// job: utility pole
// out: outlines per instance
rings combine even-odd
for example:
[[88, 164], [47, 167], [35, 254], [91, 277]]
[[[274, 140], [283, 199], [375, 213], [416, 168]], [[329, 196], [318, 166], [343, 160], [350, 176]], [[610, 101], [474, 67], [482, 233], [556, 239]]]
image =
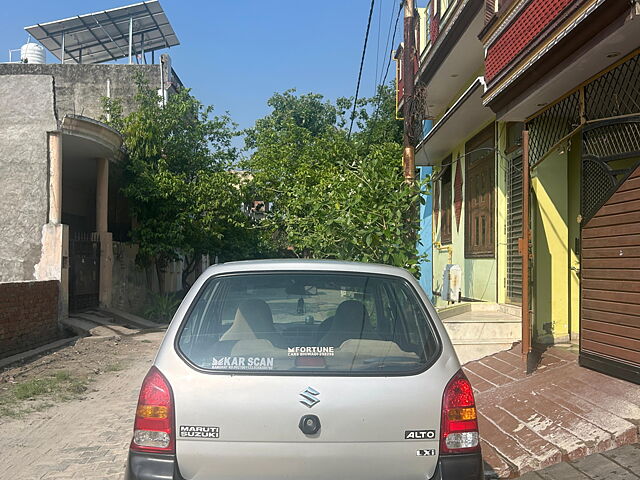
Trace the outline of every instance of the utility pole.
[[415, 147], [413, 144], [414, 131], [412, 109], [414, 93], [414, 84], [415, 80], [414, 76], [415, 40], [414, 15], [414, 0], [404, 0], [404, 33], [403, 64], [403, 83], [404, 87], [403, 98], [404, 135], [403, 142], [403, 168], [405, 181], [411, 184], [415, 182]]

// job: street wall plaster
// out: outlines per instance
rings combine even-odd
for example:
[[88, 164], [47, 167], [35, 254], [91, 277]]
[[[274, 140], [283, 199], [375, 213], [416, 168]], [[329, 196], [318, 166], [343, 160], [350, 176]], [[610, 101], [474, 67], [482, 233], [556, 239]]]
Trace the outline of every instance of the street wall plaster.
[[54, 106], [54, 81], [51, 75], [26, 76], [20, 75], [5, 75], [0, 82], [0, 117], [2, 124], [0, 131], [0, 282], [31, 280], [35, 278], [34, 266], [39, 262], [41, 255], [42, 226], [47, 222], [48, 204], [48, 147], [47, 132], [57, 128]]
[[24, 78], [39, 76], [55, 77], [55, 107], [59, 120], [66, 114], [83, 115], [99, 121], [104, 114], [102, 101], [109, 91], [111, 97], [123, 99], [123, 114], [126, 115], [136, 108], [133, 99], [136, 93], [136, 87], [135, 78], [141, 73], [153, 89], [160, 89], [160, 65], [92, 64], [0, 64], [0, 75], [20, 75]]

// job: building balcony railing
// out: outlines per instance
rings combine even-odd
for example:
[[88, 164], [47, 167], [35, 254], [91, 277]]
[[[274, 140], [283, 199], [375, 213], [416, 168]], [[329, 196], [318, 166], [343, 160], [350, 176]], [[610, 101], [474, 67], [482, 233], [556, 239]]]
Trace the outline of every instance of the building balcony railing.
[[[504, 73], [521, 57], [531, 51], [538, 44], [546, 38], [551, 31], [569, 15], [580, 7], [587, 0], [534, 0], [528, 1], [504, 0], [501, 4], [499, 9], [490, 20], [481, 33], [486, 52], [485, 63], [485, 77], [489, 86]], [[487, 0], [489, 4], [493, 0]]]

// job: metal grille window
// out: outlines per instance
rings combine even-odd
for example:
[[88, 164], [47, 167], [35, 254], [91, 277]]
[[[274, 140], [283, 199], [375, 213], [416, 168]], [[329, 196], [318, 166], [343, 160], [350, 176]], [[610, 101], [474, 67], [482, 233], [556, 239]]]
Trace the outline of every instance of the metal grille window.
[[509, 303], [521, 304], [522, 298], [522, 259], [518, 247], [518, 240], [522, 237], [523, 219], [523, 178], [522, 174], [523, 160], [522, 154], [508, 160], [508, 173], [507, 224], [507, 299]]
[[[553, 148], [576, 132], [579, 127], [587, 122], [609, 119], [637, 113], [640, 106], [640, 54], [636, 54], [625, 61], [607, 71], [588, 84], [571, 92], [561, 100], [545, 109], [527, 122], [530, 133], [530, 156], [529, 161], [532, 166], [540, 162]], [[584, 100], [584, 110], [581, 117], [581, 96]]]
[[523, 170], [522, 139], [523, 123], [518, 122], [508, 124], [506, 131], [507, 175], [507, 271], [506, 284], [507, 302], [513, 304], [522, 304], [522, 258], [519, 251], [519, 240], [523, 235]]
[[637, 113], [640, 109], [640, 55], [636, 55], [589, 84], [585, 86], [585, 115], [587, 120], [594, 120]]
[[580, 96], [577, 91], [560, 102], [550, 107], [529, 123], [528, 125], [530, 133], [530, 156], [529, 161], [532, 166], [541, 160], [557, 142], [564, 138], [568, 135], [580, 125], [579, 100]]
[[494, 239], [494, 201], [495, 179], [494, 124], [492, 124], [465, 144], [466, 171], [465, 200], [465, 257], [469, 258], [478, 257], [494, 257], [495, 252]]

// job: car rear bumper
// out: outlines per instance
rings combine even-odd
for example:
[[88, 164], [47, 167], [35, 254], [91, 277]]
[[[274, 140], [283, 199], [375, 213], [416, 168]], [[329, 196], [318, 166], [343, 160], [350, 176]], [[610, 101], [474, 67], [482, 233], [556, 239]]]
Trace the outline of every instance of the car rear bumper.
[[[179, 471], [174, 455], [143, 453], [130, 451], [124, 480], [184, 480]], [[479, 453], [445, 456], [440, 456], [435, 474], [430, 480], [483, 480], [483, 463], [481, 454]]]
[[447, 456], [443, 455], [439, 457], [438, 466], [435, 474], [431, 480], [483, 480], [484, 476], [482, 455], [479, 451], [478, 453], [451, 455]]
[[125, 480], [184, 480], [178, 470], [175, 455], [144, 453], [130, 451], [129, 453], [125, 475]]

